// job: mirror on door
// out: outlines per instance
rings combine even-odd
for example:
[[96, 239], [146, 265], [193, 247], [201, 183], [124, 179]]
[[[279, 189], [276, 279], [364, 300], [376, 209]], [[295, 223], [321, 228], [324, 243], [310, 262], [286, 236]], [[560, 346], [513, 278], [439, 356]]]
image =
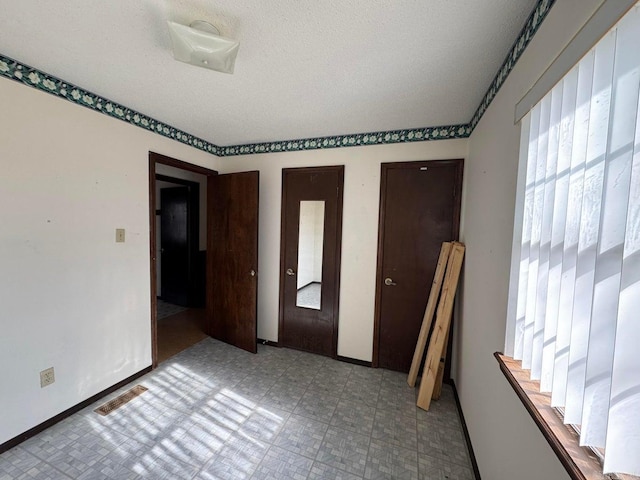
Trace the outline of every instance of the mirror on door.
[[318, 310], [321, 310], [322, 278], [323, 249], [325, 211], [325, 202], [302, 200], [300, 204], [299, 231], [298, 236], [297, 289], [296, 306]]

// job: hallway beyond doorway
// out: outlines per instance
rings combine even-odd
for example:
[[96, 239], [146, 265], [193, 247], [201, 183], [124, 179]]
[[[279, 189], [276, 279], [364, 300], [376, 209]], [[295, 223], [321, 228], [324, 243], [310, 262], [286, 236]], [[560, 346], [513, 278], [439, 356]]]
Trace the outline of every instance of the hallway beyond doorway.
[[183, 308], [182, 310], [161, 318], [160, 311], [160, 302], [159, 300], [158, 315], [158, 362], [160, 363], [179, 353], [206, 338], [205, 327], [205, 309], [177, 307], [170, 304], [165, 304], [171, 307]]

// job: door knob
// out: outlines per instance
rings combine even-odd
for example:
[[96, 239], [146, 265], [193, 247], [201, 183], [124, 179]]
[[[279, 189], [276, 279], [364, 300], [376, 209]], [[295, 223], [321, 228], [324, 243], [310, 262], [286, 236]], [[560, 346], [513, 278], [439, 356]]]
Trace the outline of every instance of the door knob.
[[289, 268], [286, 270], [286, 274], [289, 276], [294, 276], [295, 274], [295, 272], [290, 268]]
[[384, 284], [388, 286], [393, 286], [398, 285], [392, 279], [387, 277], [384, 281]]
[[253, 277], [257, 274], [256, 273], [255, 270], [251, 269], [253, 270], [250, 270], [250, 276]]

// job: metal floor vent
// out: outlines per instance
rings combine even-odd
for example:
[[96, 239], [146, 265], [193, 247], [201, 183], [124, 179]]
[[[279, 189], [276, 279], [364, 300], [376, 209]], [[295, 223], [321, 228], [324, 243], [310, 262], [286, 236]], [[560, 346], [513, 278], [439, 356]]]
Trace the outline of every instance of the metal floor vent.
[[99, 414], [105, 416], [122, 406], [143, 393], [148, 390], [145, 386], [137, 385], [132, 388], [124, 393], [104, 404], [98, 408], [93, 411]]

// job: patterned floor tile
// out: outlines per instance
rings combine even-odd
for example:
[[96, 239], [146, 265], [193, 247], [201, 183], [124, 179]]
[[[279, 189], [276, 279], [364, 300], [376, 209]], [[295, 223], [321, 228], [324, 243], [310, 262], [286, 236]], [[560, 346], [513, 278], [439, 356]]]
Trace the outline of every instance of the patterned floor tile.
[[417, 409], [418, 422], [422, 424], [433, 425], [438, 425], [449, 428], [454, 428], [461, 431], [462, 429], [457, 407], [451, 387], [444, 384], [441, 397], [438, 401], [432, 401], [428, 411]]
[[34, 437], [20, 446], [59, 471], [73, 478], [77, 478], [94, 465], [101, 459], [112, 452], [128, 438], [113, 431], [106, 435], [93, 431], [84, 420], [76, 420], [59, 424], [57, 428], [49, 430], [45, 435]]
[[391, 385], [395, 386], [399, 386], [403, 388], [408, 388], [407, 377], [406, 373], [382, 369], [382, 384], [387, 386]]
[[321, 393], [312, 390], [308, 390], [301, 399], [294, 411], [294, 413], [327, 423], [330, 422], [339, 399], [337, 396], [333, 396], [329, 394]]
[[12, 449], [0, 455], [0, 480], [185, 479], [335, 479], [344, 480], [392, 478], [415, 480], [469, 480], [473, 478], [456, 403], [451, 389], [445, 385], [440, 399], [426, 412], [415, 407], [416, 390], [407, 386], [405, 374], [357, 366], [289, 349], [260, 346], [258, 355], [252, 355], [212, 339], [206, 339], [172, 358], [136, 382], [150, 388], [146, 392], [107, 416], [98, 415], [92, 410], [132, 387], [126, 386]]
[[417, 423], [415, 415], [406, 415], [401, 412], [396, 412], [381, 410], [376, 413], [375, 420], [373, 425], [372, 438], [389, 444], [415, 450], [417, 450]]
[[305, 366], [314, 368], [316, 373], [324, 368], [327, 364], [332, 362], [324, 356], [313, 354], [307, 354], [303, 352], [294, 350], [289, 350], [287, 353], [291, 361], [292, 365]]
[[363, 477], [348, 473], [327, 465], [315, 461], [308, 478], [310, 480], [361, 480]]
[[418, 480], [418, 463], [417, 454], [415, 450], [406, 449], [374, 440], [372, 440], [369, 450], [364, 478], [370, 480]]
[[252, 478], [263, 480], [306, 480], [312, 465], [312, 460], [300, 455], [288, 451], [275, 446], [272, 446], [254, 473]]
[[380, 389], [379, 382], [375, 382], [372, 384], [359, 378], [350, 378], [345, 385], [345, 386], [340, 397], [341, 400], [345, 400], [357, 402], [374, 408], [377, 406]]
[[[419, 425], [430, 426], [453, 429], [462, 432], [462, 427], [457, 412], [451, 412], [437, 411], [431, 406], [429, 411], [424, 411], [420, 409], [417, 409], [417, 420]], [[436, 402], [432, 402], [432, 404]]]
[[199, 411], [204, 416], [215, 422], [223, 425], [231, 430], [235, 430], [241, 426], [249, 417], [257, 405], [257, 404], [241, 396], [239, 396], [231, 389], [224, 389], [206, 402]]
[[289, 412], [270, 406], [259, 406], [254, 409], [239, 429], [240, 432], [260, 440], [272, 443], [285, 424], [290, 415]]
[[353, 365], [349, 380], [356, 381], [363, 381], [372, 386], [378, 386], [381, 384], [384, 370], [379, 368], [373, 368], [365, 366]]
[[130, 438], [113, 453], [120, 456], [122, 466], [138, 475], [140, 478], [157, 479], [191, 479], [199, 469], [197, 466], [181, 461], [179, 457], [181, 456], [179, 444], [171, 443], [167, 440], [163, 442], [153, 446], [131, 439]]
[[359, 402], [350, 400], [340, 400], [337, 405], [330, 423], [335, 426], [357, 433], [366, 435], [370, 435], [373, 428], [375, 413], [375, 408]]
[[320, 462], [351, 473], [362, 476], [365, 470], [366, 461], [369, 445], [369, 437], [334, 427], [329, 427], [315, 460]]
[[419, 457], [419, 480], [475, 480], [474, 474], [470, 467], [466, 467], [437, 459], [428, 455], [420, 454]]
[[61, 480], [72, 479], [46, 463], [42, 462], [25, 473], [17, 477], [7, 477], [11, 480]]
[[98, 462], [104, 455], [80, 444], [74, 443], [66, 450], [59, 451], [46, 459], [49, 464], [72, 478], [77, 478], [87, 470]]
[[462, 433], [459, 429], [453, 429], [436, 425], [428, 425], [418, 424], [418, 452], [439, 459], [466, 467], [470, 466], [465, 439]]
[[4, 480], [15, 479], [34, 468], [41, 462], [41, 460], [20, 447], [14, 447], [14, 448], [4, 453], [0, 456], [0, 480]]
[[232, 432], [217, 426], [213, 428], [196, 423], [192, 423], [189, 428], [177, 428], [170, 438], [163, 439], [158, 445], [165, 454], [182, 462], [191, 464], [196, 466], [200, 466], [207, 461], [217, 452], [221, 451], [232, 436]]
[[64, 449], [76, 442], [81, 437], [77, 432], [60, 429], [57, 425], [22, 443], [20, 447], [35, 456], [41, 459], [46, 458], [55, 454], [62, 449]]
[[327, 424], [305, 417], [299, 415], [292, 414], [281, 431], [273, 444], [289, 451], [314, 459], [317, 454], [326, 432], [328, 428]]
[[233, 388], [233, 391], [239, 395], [244, 396], [253, 401], [259, 401], [271, 388], [276, 382], [277, 378], [263, 376], [255, 374], [251, 374], [246, 377]]
[[178, 400], [173, 403], [172, 408], [185, 412], [191, 412], [198, 409], [201, 404], [206, 403], [209, 399], [213, 397], [224, 387], [216, 385], [215, 387], [208, 385], [196, 384], [194, 388], [184, 393]]
[[185, 413], [174, 410], [170, 408], [166, 408], [164, 413], [148, 423], [138, 424], [135, 418], [130, 422], [117, 425], [113, 427], [114, 430], [131, 438], [134, 438], [151, 446], [156, 444], [166, 439], [172, 438], [175, 432], [182, 424], [188, 420], [189, 416]]
[[251, 378], [259, 379], [260, 382], [269, 382], [274, 383], [280, 379], [284, 373], [290, 366], [289, 362], [284, 359], [264, 356], [260, 358], [256, 357], [249, 365], [245, 364], [244, 368], [249, 375], [244, 380]]
[[245, 470], [246, 466], [244, 465], [238, 465], [228, 464], [223, 460], [218, 460], [217, 455], [212, 461], [199, 472], [195, 478], [195, 480], [242, 480], [251, 478], [251, 476], [254, 470], [253, 468], [248, 471]]
[[116, 453], [113, 453], [102, 458], [95, 464], [81, 475], [78, 478], [78, 480], [107, 480], [134, 480], [140, 477], [139, 475], [129, 468], [125, 463], [125, 459]]
[[166, 459], [154, 457], [145, 457], [132, 466], [134, 472], [138, 474], [140, 478], [158, 480], [187, 480], [192, 479], [199, 469], [195, 466], [184, 464], [174, 460], [166, 461]]
[[249, 478], [253, 473], [264, 457], [269, 448], [269, 444], [260, 441], [239, 433], [235, 433], [226, 443], [223, 449], [217, 454], [213, 458], [202, 470], [197, 478], [202, 479], [240, 479]]
[[380, 389], [378, 398], [377, 407], [380, 410], [395, 411], [400, 411], [408, 413], [417, 411], [416, 402], [415, 391], [406, 384], [402, 385], [385, 385], [383, 378], [383, 383]]
[[343, 362], [339, 362], [328, 360], [325, 364], [323, 368], [317, 373], [320, 375], [324, 375], [334, 377], [349, 377], [353, 370], [355, 366], [354, 364]]
[[293, 385], [298, 385], [306, 388], [312, 382], [314, 377], [317, 373], [316, 367], [312, 366], [298, 365], [293, 365], [286, 369], [280, 378], [281, 381], [285, 381]]
[[323, 372], [316, 375], [308, 386], [308, 390], [324, 394], [336, 395], [341, 393], [347, 382], [349, 377], [349, 373], [341, 374], [337, 374], [333, 375], [327, 372]]
[[294, 411], [298, 403], [304, 394], [306, 389], [302, 386], [286, 384], [288, 383], [277, 382], [264, 396], [261, 401], [261, 405], [271, 405], [283, 410], [290, 412]]

